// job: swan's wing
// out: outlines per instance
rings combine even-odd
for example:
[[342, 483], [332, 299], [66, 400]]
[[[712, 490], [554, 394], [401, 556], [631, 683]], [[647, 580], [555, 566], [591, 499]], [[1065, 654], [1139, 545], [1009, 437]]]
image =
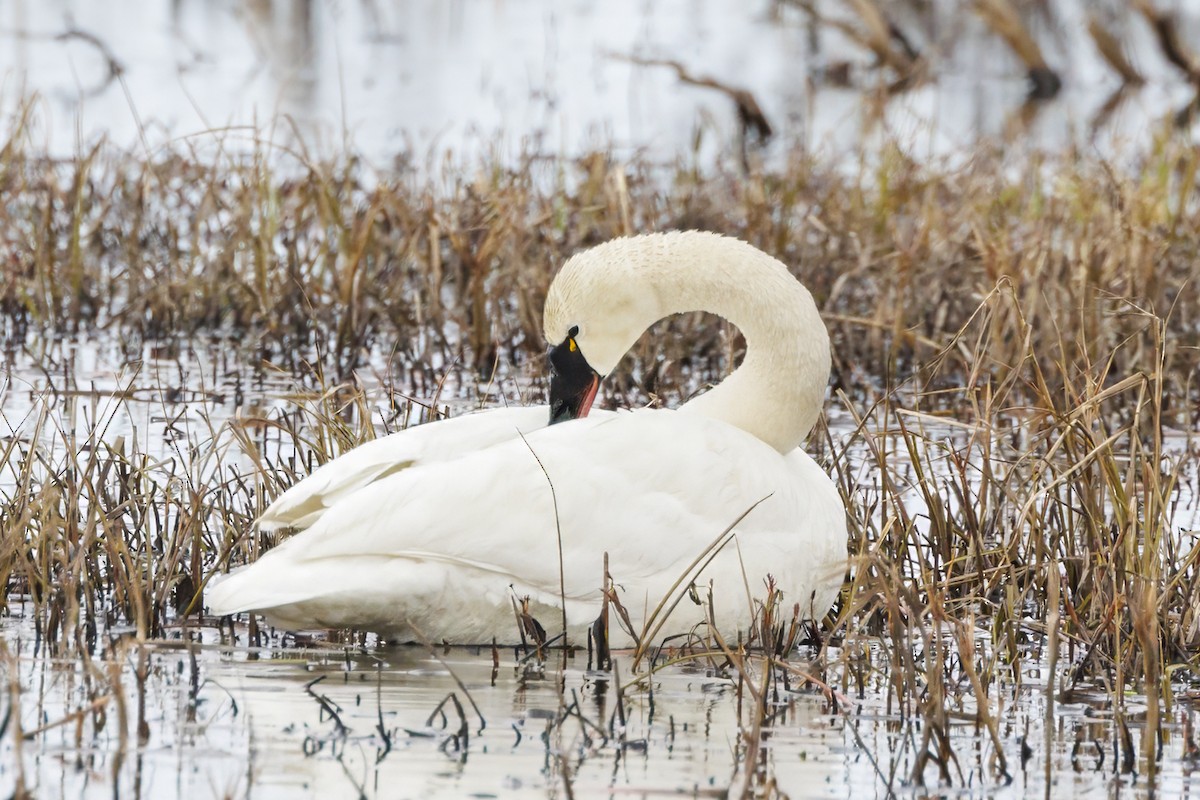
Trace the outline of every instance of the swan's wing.
[[795, 490], [796, 513], [803, 518], [804, 532], [804, 551], [810, 570], [804, 579], [811, 584], [811, 595], [791, 599], [800, 602], [805, 612], [812, 611], [815, 618], [821, 616], [833, 605], [846, 573], [851, 566], [848, 557], [848, 537], [846, 511], [839, 488], [824, 470], [803, 449], [797, 448], [785, 456], [784, 460], [791, 474], [789, 483]]
[[549, 416], [548, 406], [536, 406], [484, 411], [412, 427], [366, 443], [323, 465], [277, 497], [258, 519], [257, 524], [264, 530], [311, 527], [327, 509], [366, 486], [391, 474], [413, 467], [458, 457], [468, 452], [486, 449], [498, 443], [546, 426]]
[[274, 617], [300, 627], [346, 625], [389, 631], [418, 623], [431, 637], [487, 641], [489, 626], [512, 624], [505, 597], [508, 585], [548, 605], [557, 605], [560, 589], [559, 536], [561, 531], [561, 577], [570, 612], [574, 604], [594, 616], [598, 608], [604, 552], [608, 552], [611, 574], [626, 590], [626, 602], [637, 624], [699, 553], [755, 502], [763, 500], [738, 527], [739, 541], [724, 550], [702, 579], [714, 578], [721, 608], [746, 619], [747, 590], [761, 597], [762, 579], [769, 571], [802, 603], [817, 565], [806, 547], [814, 537], [835, 542], [814, 551], [823, 558], [845, 554], [845, 524], [836, 489], [814, 464], [817, 488], [796, 485], [795, 472], [778, 452], [737, 428], [697, 415], [645, 411], [556, 425], [460, 458], [386, 475], [332, 505], [314, 525], [210, 589], [207, 601], [215, 613], [278, 609]]

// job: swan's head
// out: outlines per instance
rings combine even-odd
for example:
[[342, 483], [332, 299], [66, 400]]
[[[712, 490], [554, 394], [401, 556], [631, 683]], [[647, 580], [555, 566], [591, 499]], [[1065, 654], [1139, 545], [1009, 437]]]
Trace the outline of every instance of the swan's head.
[[549, 355], [552, 374], [550, 392], [550, 403], [551, 409], [550, 424], [586, 416], [590, 410], [602, 376], [589, 364], [577, 342], [579, 326], [572, 326], [561, 343], [551, 348]]
[[647, 246], [650, 236], [636, 239], [617, 239], [578, 254], [567, 261], [550, 286], [544, 308], [544, 333], [549, 344], [552, 374], [550, 392], [551, 424], [587, 415], [601, 379], [609, 374], [646, 329], [664, 315], [657, 290], [646, 274], [645, 265], [655, 248]]

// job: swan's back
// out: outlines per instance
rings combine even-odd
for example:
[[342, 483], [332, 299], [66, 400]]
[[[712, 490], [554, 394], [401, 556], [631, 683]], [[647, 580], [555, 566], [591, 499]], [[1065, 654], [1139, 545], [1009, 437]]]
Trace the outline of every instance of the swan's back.
[[481, 450], [514, 437], [546, 426], [549, 412], [546, 405], [492, 410], [414, 426], [365, 443], [321, 466], [277, 497], [255, 523], [266, 531], [288, 528], [305, 529], [312, 526], [328, 508], [382, 477], [407, 469], [453, 459], [467, 453]]
[[[637, 590], [621, 597], [639, 623], [694, 558], [755, 501], [763, 500], [737, 528], [739, 538], [715, 559], [699, 582], [713, 581], [719, 624], [744, 626], [750, 618], [746, 588], [761, 599], [763, 578], [772, 573], [790, 603], [827, 609], [840, 582], [845, 553], [845, 525], [835, 487], [803, 452], [784, 456], [737, 428], [707, 418], [668, 411], [641, 411], [553, 427], [466, 456], [386, 476], [356, 491], [352, 502], [335, 504], [305, 533], [260, 558], [259, 580], [240, 587], [240, 596], [220, 598], [223, 606], [259, 609], [286, 626], [362, 627], [412, 639], [418, 631], [456, 643], [485, 642], [507, 630], [516, 637], [509, 594], [529, 595], [549, 628], [558, 620], [559, 574], [557, 529], [561, 527], [568, 620], [577, 637], [599, 612], [603, 557], [607, 550], [614, 581]], [[704, 619], [703, 611], [685, 602], [676, 614], [685, 627]], [[554, 487], [554, 496], [534, 454], [540, 459]]]

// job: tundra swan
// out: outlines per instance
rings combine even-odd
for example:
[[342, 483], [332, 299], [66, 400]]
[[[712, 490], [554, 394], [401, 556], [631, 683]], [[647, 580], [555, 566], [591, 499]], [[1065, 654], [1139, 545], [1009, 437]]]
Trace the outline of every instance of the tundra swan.
[[[821, 618], [834, 602], [847, 563], [845, 513], [837, 487], [799, 446], [819, 417], [830, 369], [830, 341], [812, 297], [778, 260], [739, 240], [701, 232], [673, 232], [616, 239], [573, 256], [548, 288], [543, 329], [551, 346], [551, 406], [494, 410], [408, 429], [368, 443], [324, 465], [280, 496], [259, 519], [260, 527], [304, 529], [251, 563], [214, 582], [206, 597], [212, 613], [257, 612], [284, 629], [352, 627], [376, 631], [395, 639], [479, 643], [517, 638], [511, 596], [530, 598], [530, 612], [553, 634], [561, 625], [561, 587], [570, 639], [577, 644], [600, 611], [603, 554], [636, 628], [698, 555], [745, 511], [733, 538], [694, 581], [713, 590], [715, 622], [727, 637], [752, 624], [753, 602], [769, 573], [789, 609], [797, 603], [808, 617]], [[718, 314], [737, 326], [747, 340], [744, 361], [726, 380], [678, 409], [588, 413], [599, 383], [650, 325], [669, 315], [699, 310]], [[685, 631], [705, 619], [705, 611], [684, 598], [661, 633]], [[612, 624], [614, 645], [630, 641]]]

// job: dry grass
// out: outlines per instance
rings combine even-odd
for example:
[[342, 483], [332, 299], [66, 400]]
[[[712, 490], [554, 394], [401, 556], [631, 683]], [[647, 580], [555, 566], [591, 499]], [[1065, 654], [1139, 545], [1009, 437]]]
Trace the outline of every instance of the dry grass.
[[[0, 272], [0, 329], [10, 354], [48, 336], [80, 330], [134, 342], [204, 332], [236, 338], [312, 390], [292, 411], [247, 411], [228, 421], [209, 403], [167, 460], [105, 430], [113, 407], [136, 400], [47, 392], [16, 436], [0, 439], [0, 578], [8, 611], [32, 615], [47, 646], [90, 662], [105, 636], [130, 629], [135, 642], [150, 642], [200, 604], [203, 581], [215, 567], [251, 558], [269, 543], [249, 525], [267, 499], [313, 466], [376, 434], [382, 406], [392, 427], [422, 417], [421, 409], [370, 393], [355, 379], [369, 362], [389, 385], [432, 399], [446, 374], [541, 374], [540, 306], [554, 268], [581, 247], [632, 231], [701, 227], [739, 236], [790, 263], [819, 300], [834, 340], [836, 409], [853, 420], [812, 441], [843, 488], [851, 518], [854, 570], [822, 635], [826, 644], [815, 670], [832, 698], [853, 697], [873, 686], [915, 732], [909, 773], [879, 772], [882, 782], [968, 783], [948, 726], [966, 714], [988, 734], [992, 753], [974, 756], [990, 780], [1012, 773], [996, 722], [1033, 663], [1049, 666], [1048, 706], [1086, 690], [1107, 696], [1124, 731], [1127, 691], [1144, 695], [1151, 711], [1140, 724], [1143, 772], [1154, 769], [1156, 733], [1200, 656], [1200, 578], [1193, 544], [1197, 478], [1200, 341], [1195, 150], [1163, 144], [1137, 171], [1071, 158], [1022, 169], [980, 157], [969, 169], [943, 172], [889, 152], [851, 178], [798, 154], [783, 169], [746, 174], [704, 173], [689, 164], [618, 163], [603, 153], [564, 163], [531, 157], [511, 170], [488, 163], [428, 186], [405, 174], [380, 176], [354, 160], [336, 166], [175, 152], [148, 161], [98, 149], [63, 164], [36, 155], [19, 128], [0, 150], [0, 233], [7, 250]], [[686, 316], [660, 325], [604, 391], [629, 404], [687, 395], [724, 372], [740, 355], [737, 335], [709, 320]], [[797, 638], [769, 593], [757, 643], [716, 639], [694, 654], [731, 673], [747, 693], [742, 747], [754, 767], [735, 776], [746, 795], [772, 787], [762, 739], [777, 681], [806, 680], [779, 641]], [[121, 696], [115, 676], [94, 667], [90, 703]]]
[[[1188, 424], [1188, 383], [1196, 365], [1195, 206], [1190, 202], [1197, 165], [1195, 153], [1163, 144], [1135, 176], [1086, 159], [1048, 166], [1033, 163], [1015, 179], [983, 155], [970, 170], [944, 174], [911, 162], [893, 150], [849, 180], [798, 153], [780, 172], [701, 175], [691, 166], [618, 163], [601, 153], [566, 163], [531, 157], [511, 170], [485, 164], [431, 185], [370, 172], [357, 161], [332, 166], [295, 164], [270, 173], [265, 154], [200, 161], [187, 154], [166, 154], [153, 163], [97, 151], [64, 164], [30, 155], [19, 129], [0, 151], [0, 186], [10, 200], [0, 214], [0, 234], [7, 247], [0, 301], [4, 340], [10, 348], [33, 337], [81, 330], [142, 339], [208, 332], [236, 337], [258, 355], [294, 372], [316, 362], [330, 384], [346, 378], [375, 349], [401, 374], [415, 370], [427, 383], [460, 362], [486, 378], [498, 367], [541, 371], [540, 307], [550, 277], [567, 256], [584, 247], [632, 231], [702, 228], [739, 236], [793, 265], [821, 303], [835, 341], [837, 384], [857, 401], [889, 388], [935, 357], [942, 363], [936, 373], [920, 373], [909, 389], [922, 391], [971, 379], [1009, 385], [1015, 402], [1038, 397], [1038, 382], [1055, 395], [1086, 381], [1151, 371], [1148, 326], [1163, 319], [1164, 423]], [[639, 389], [647, 395], [718, 378], [736, 353], [726, 330], [694, 317], [665, 325], [682, 335], [646, 341], [636, 353]], [[609, 390], [625, 396], [634, 383], [617, 375]], [[987, 313], [986, 324], [959, 335], [978, 313]]]

